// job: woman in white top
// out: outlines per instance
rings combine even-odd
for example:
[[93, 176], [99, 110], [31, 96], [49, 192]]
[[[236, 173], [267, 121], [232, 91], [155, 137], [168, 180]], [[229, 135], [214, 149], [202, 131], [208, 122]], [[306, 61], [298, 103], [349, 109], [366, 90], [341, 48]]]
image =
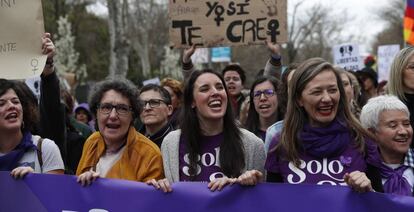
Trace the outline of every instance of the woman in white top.
[[[28, 173], [32, 172], [37, 173], [64, 174], [64, 164], [57, 145], [52, 141], [48, 139], [42, 139], [38, 136], [30, 134], [35, 131], [35, 127], [39, 117], [36, 105], [32, 101], [37, 98], [25, 92], [22, 83], [16, 81], [12, 81], [4, 79], [0, 79], [0, 171], [11, 171], [11, 175], [16, 178], [22, 178]], [[41, 75], [48, 75], [54, 72], [53, 61], [53, 57], [55, 53], [55, 48], [49, 33], [45, 33], [42, 37], [42, 53], [47, 56], [48, 61]]]
[[4, 79], [0, 79], [0, 171], [11, 171], [11, 175], [16, 178], [22, 178], [28, 173], [38, 173], [63, 174], [64, 170], [64, 165], [57, 145], [52, 141], [48, 139], [42, 139], [38, 136], [31, 135], [31, 133], [37, 121], [38, 117], [37, 112], [28, 99], [17, 86], [15, 81], [11, 81]]

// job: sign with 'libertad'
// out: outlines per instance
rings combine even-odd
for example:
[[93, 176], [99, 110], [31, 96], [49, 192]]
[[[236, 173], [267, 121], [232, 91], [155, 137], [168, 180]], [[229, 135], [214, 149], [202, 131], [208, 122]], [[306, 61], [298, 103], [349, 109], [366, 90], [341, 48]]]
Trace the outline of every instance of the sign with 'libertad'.
[[37, 76], [41, 74], [46, 61], [46, 56], [42, 55], [42, 51], [41, 48], [42, 42], [41, 38], [44, 32], [43, 17], [41, 0], [0, 0], [0, 68], [0, 78], [15, 79], [24, 79], [33, 76]]
[[263, 44], [265, 40], [272, 42], [283, 43], [287, 41], [287, 0], [187, 0], [169, 0], [170, 32], [170, 45], [178, 48], [190, 46], [194, 44], [201, 45], [206, 47], [219, 46], [231, 46], [255, 44]]

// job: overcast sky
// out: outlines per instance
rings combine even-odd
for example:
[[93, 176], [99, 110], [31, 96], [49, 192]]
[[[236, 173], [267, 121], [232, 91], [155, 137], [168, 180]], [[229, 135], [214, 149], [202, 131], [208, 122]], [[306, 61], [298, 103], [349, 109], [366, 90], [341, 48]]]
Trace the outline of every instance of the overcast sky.
[[[387, 6], [388, 2], [393, 1], [402, 1], [400, 0], [306, 0], [304, 4], [309, 7], [318, 3], [319, 2], [325, 5], [330, 6], [333, 8], [337, 8], [339, 11], [343, 9], [346, 10], [350, 19], [347, 30], [345, 31], [353, 35], [360, 36], [361, 40], [348, 41], [359, 43], [361, 46], [360, 52], [367, 52], [373, 37], [374, 36], [383, 29], [384, 25], [378, 18], [376, 15], [380, 9]], [[288, 10], [293, 9], [293, 5], [300, 0], [288, 0]], [[338, 11], [335, 15], [341, 16]]]

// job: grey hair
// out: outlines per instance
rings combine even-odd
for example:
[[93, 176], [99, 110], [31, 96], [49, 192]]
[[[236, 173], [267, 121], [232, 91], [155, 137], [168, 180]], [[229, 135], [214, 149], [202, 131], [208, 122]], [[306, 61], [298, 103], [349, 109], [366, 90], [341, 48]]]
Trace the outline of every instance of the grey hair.
[[97, 110], [100, 103], [105, 93], [110, 90], [113, 90], [119, 93], [128, 99], [131, 105], [133, 121], [139, 116], [140, 106], [138, 101], [139, 97], [137, 87], [130, 81], [124, 78], [107, 78], [107, 79], [96, 84], [91, 91], [89, 98], [89, 102], [90, 108], [92, 113], [97, 117]]
[[410, 115], [409, 110], [405, 104], [395, 96], [391, 95], [381, 95], [383, 96], [379, 96], [369, 99], [368, 101], [362, 109], [360, 116], [360, 120], [363, 127], [367, 129], [371, 129], [376, 130], [378, 126], [379, 121], [379, 117], [382, 112], [387, 111], [395, 110], [402, 111], [406, 113], [409, 118]]

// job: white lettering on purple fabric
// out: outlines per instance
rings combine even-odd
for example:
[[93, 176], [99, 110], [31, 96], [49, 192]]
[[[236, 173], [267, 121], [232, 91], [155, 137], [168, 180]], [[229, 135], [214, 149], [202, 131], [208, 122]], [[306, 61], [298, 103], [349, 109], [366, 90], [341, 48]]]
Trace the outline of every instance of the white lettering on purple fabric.
[[324, 158], [321, 162], [317, 160], [311, 160], [307, 162], [300, 160], [300, 164], [298, 168], [291, 162], [289, 162], [288, 167], [295, 174], [288, 174], [287, 179], [288, 183], [293, 184], [298, 184], [302, 183], [311, 175], [322, 175], [330, 178], [331, 180], [320, 180], [317, 184], [345, 185], [343, 178], [337, 178], [332, 175], [338, 175], [344, 171], [344, 167], [339, 160], [333, 160], [328, 163], [327, 158]]
[[212, 174], [211, 174], [209, 178], [210, 182], [218, 178], [221, 178], [225, 176], [222, 172], [216, 172]]
[[[189, 167], [187, 166], [183, 166], [183, 169], [182, 170], [185, 175], [190, 176], [189, 171]], [[185, 154], [184, 157], [184, 161], [188, 164], [190, 164], [189, 155], [190, 154]], [[196, 176], [197, 175], [201, 173], [201, 168], [197, 163], [197, 172]], [[200, 161], [200, 157], [201, 156], [197, 155], [197, 162]]]
[[298, 175], [299, 179], [298, 181], [293, 181], [294, 176], [293, 174], [289, 174], [287, 178], [289, 183], [292, 184], [297, 184], [302, 183], [306, 178], [306, 174], [300, 169], [302, 169], [306, 168], [306, 164], [303, 160], [299, 161], [301, 162], [299, 168], [295, 166], [292, 162], [288, 162], [290, 163], [288, 165], [291, 170], [292, 171]]
[[[202, 167], [199, 164], [201, 163], [202, 166], [207, 167], [215, 166], [220, 167], [220, 163], [219, 159], [220, 153], [220, 147], [216, 147], [214, 150], [214, 154], [209, 152], [197, 156], [197, 174], [195, 175], [199, 175], [201, 172]], [[209, 177], [210, 181], [217, 179], [215, 178], [220, 178], [224, 176], [226, 176], [221, 172], [213, 172]], [[183, 166], [182, 170], [183, 172], [186, 176], [190, 176], [189, 171], [189, 166]], [[187, 165], [191, 164], [190, 163], [189, 155], [188, 153], [184, 155], [184, 160]]]

